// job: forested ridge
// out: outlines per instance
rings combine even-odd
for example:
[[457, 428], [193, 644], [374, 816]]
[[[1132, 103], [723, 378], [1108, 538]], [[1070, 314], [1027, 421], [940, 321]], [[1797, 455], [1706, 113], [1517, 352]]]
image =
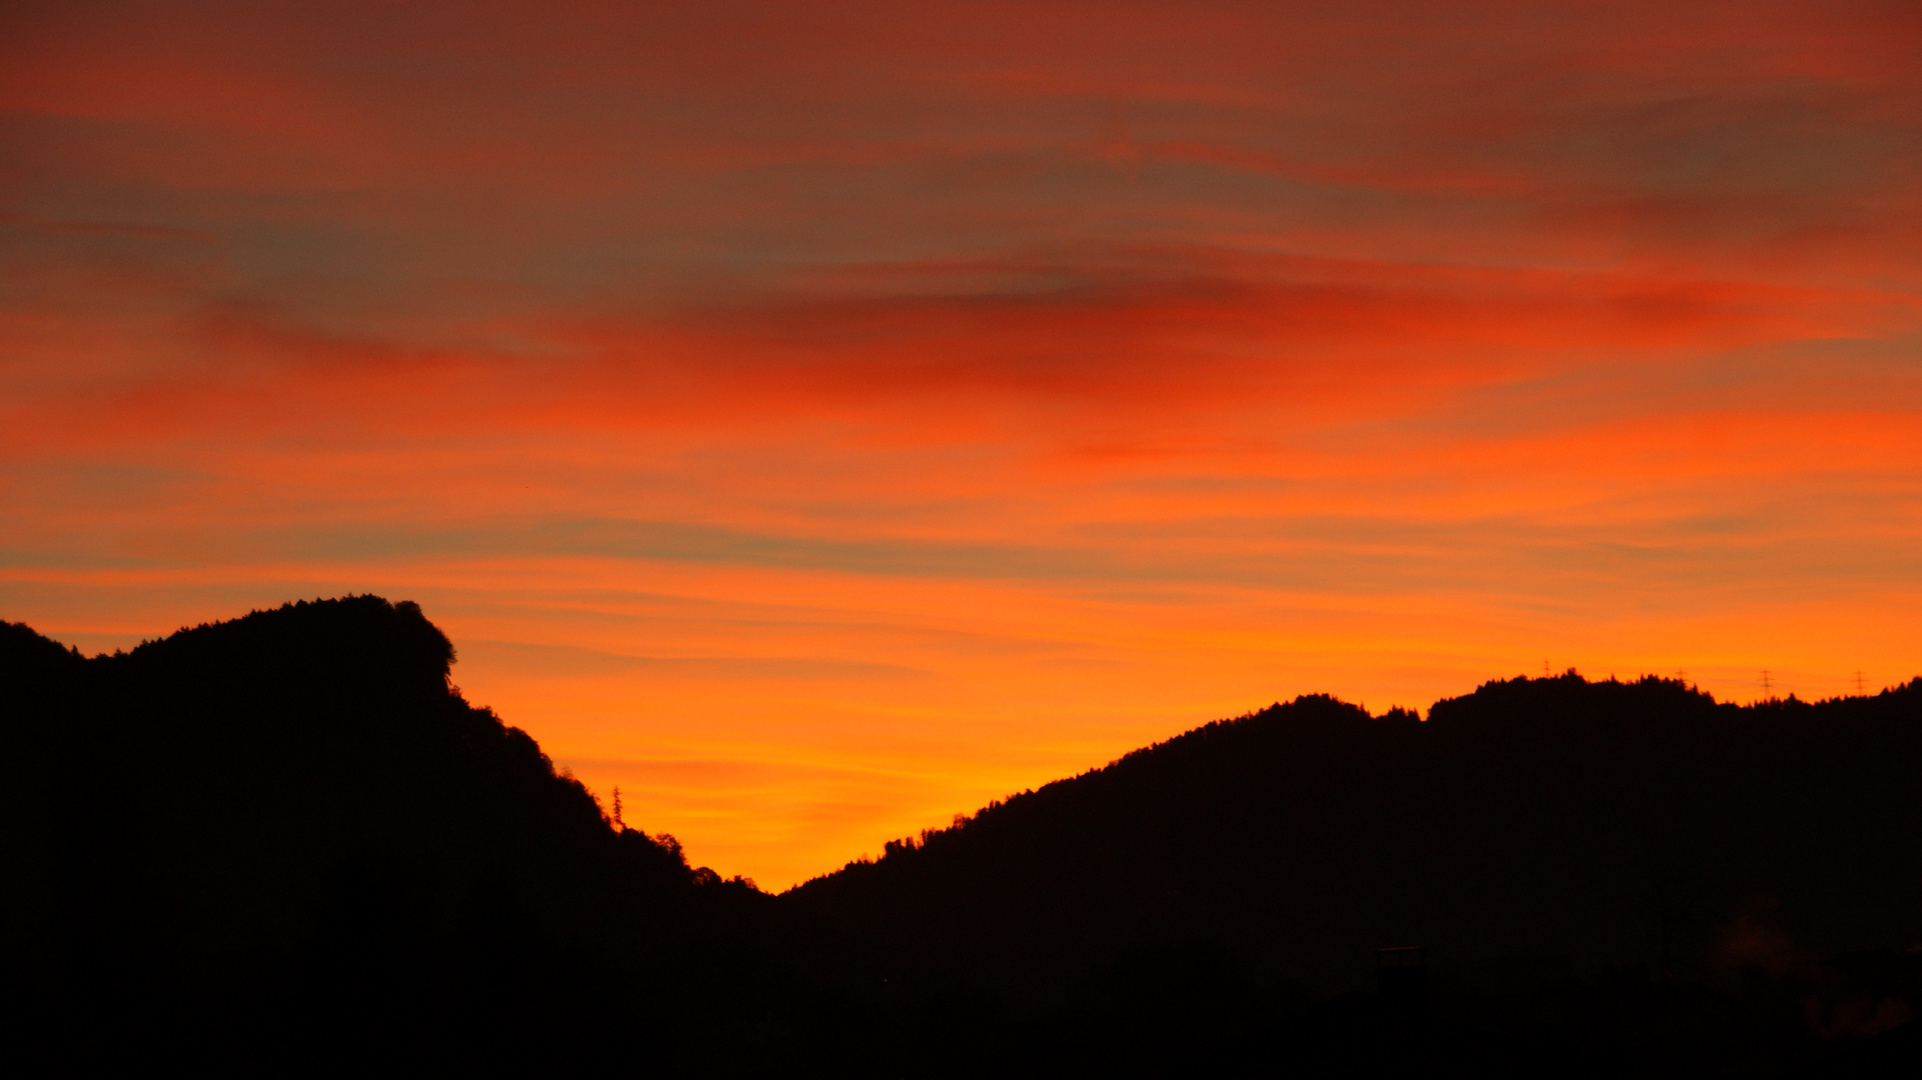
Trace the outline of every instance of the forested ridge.
[[778, 985], [780, 972], [761, 964], [773, 898], [688, 864], [671, 839], [612, 827], [586, 789], [556, 772], [530, 736], [464, 701], [449, 680], [453, 646], [412, 604], [357, 597], [297, 604], [175, 634], [125, 653], [86, 659], [18, 625], [0, 626], [1, 748], [7, 1015], [21, 1041], [58, 1060], [177, 1054], [235, 1064], [270, 1065], [291, 1051], [310, 1064], [353, 1068], [371, 1055], [403, 1061], [560, 1062], [623, 1041], [651, 1066], [674, 1067], [694, 1036], [725, 1039], [741, 984]]
[[1744, 706], [1722, 703], [1676, 680], [1590, 682], [1571, 672], [1554, 678], [1502, 680], [1434, 705], [1426, 722], [1400, 708], [1378, 717], [1327, 696], [1310, 696], [1200, 728], [1085, 774], [1022, 794], [801, 887], [798, 898], [936, 959], [994, 968], [1045, 996], [1059, 977], [1120, 941], [1226, 940], [1267, 969], [1326, 993], [1365, 982], [1376, 947], [1419, 943], [1454, 961], [1534, 960], [1586, 971], [1623, 963], [1702, 972], [1724, 961], [1725, 940], [1737, 925], [1764, 927], [1807, 955], [1922, 942], [1922, 679], [1872, 696], [1810, 704], [1791, 698]]
[[[464, 701], [450, 680], [454, 646], [411, 604], [355, 597], [293, 604], [89, 659], [16, 624], [0, 624], [0, 824], [5, 1012], [17, 1058], [55, 1066], [173, 1060], [226, 1068], [589, 1067], [643, 1075], [1369, 1074], [1410, 1069], [1480, 1075], [1874, 1075], [1915, 1066], [1922, 980], [1922, 680], [1859, 698], [1730, 705], [1673, 680], [1510, 679], [1415, 712], [1376, 714], [1316, 695], [1196, 729], [1076, 777], [1004, 800], [776, 897], [687, 862], [673, 839], [619, 826], [524, 733]], [[1387, 957], [1419, 969], [1391, 980], [1376, 969]]]

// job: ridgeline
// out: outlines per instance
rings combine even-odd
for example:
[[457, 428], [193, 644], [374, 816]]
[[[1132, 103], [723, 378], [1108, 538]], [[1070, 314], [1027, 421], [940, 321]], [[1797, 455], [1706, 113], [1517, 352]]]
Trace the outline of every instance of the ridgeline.
[[454, 648], [414, 605], [358, 597], [285, 606], [90, 659], [17, 625], [0, 624], [0, 992], [16, 1057], [58, 1067], [166, 1062], [253, 1069], [592, 1067], [655, 1075], [1369, 1074], [1410, 1069], [1480, 1075], [1872, 1075], [1922, 1064], [1922, 693], [1922, 680], [1868, 697], [1731, 706], [1674, 681], [1590, 682], [1576, 675], [1497, 682], [1433, 706], [1427, 720], [1311, 696], [1210, 725], [980, 811], [776, 897], [687, 863], [673, 840], [611, 825], [582, 786], [554, 770], [530, 737], [464, 701], [449, 680]]
[[1439, 960], [1472, 964], [1533, 962], [1586, 971], [1637, 964], [1668, 972], [1705, 972], [1723, 961], [1736, 926], [1777, 938], [1791, 953], [1824, 955], [1922, 939], [1922, 682], [1870, 697], [1811, 704], [1791, 699], [1735, 707], [1672, 680], [1591, 683], [1574, 674], [1488, 683], [1469, 696], [1436, 702], [1427, 721], [1400, 709], [1379, 717], [1326, 696], [1310, 696], [1200, 728], [1087, 773], [996, 804], [954, 826], [888, 845], [882, 858], [806, 883], [795, 899], [931, 963], [983, 972], [1043, 1002], [1062, 991], [1059, 980], [1112, 955], [1117, 944], [1160, 947], [1201, 940], [1226, 945], [1270, 974], [1331, 994], [1370, 980], [1376, 948], [1421, 943]]

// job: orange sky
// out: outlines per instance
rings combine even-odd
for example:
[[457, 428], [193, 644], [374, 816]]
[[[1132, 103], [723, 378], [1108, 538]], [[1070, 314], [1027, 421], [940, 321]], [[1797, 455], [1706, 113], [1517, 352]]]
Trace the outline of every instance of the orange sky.
[[996, 798], [1205, 722], [1307, 691], [1419, 707], [1493, 677], [1575, 666], [1592, 675], [1684, 672], [1718, 695], [1831, 694], [1922, 674], [1922, 10], [1910, 3], [1086, 4], [11, 4], [0, 9], [0, 617], [105, 650], [295, 597], [370, 591], [419, 601], [459, 646], [456, 680], [604, 795], [620, 784], [630, 823], [680, 836], [694, 860], [779, 888]]

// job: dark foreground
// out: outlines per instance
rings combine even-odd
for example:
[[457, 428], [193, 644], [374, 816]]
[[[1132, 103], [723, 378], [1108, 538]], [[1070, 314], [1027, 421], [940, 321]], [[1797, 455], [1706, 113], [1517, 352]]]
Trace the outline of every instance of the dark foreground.
[[453, 647], [413, 606], [367, 597], [303, 604], [183, 632], [123, 655], [86, 659], [21, 627], [0, 624], [0, 996], [11, 1058], [48, 1071], [162, 1063], [257, 1071], [593, 1069], [624, 1075], [1257, 1075], [1922, 1076], [1922, 680], [1872, 697], [1734, 708], [1668, 681], [1590, 683], [1576, 676], [1492, 683], [1419, 719], [1310, 697], [1198, 730], [1091, 773], [1021, 795], [777, 898], [687, 864], [671, 840], [611, 826], [584, 788], [558, 775], [530, 738], [462, 700], [448, 681]]

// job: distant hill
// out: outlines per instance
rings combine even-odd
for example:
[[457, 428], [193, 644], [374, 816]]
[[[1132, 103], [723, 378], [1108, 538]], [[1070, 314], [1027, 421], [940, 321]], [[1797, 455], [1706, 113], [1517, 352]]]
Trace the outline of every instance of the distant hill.
[[[413, 604], [354, 597], [301, 603], [182, 631], [124, 654], [86, 658], [19, 625], [0, 623], [0, 1026], [11, 1062], [45, 1071], [168, 1064], [218, 1072], [555, 1071], [684, 1076], [1445, 1075], [1914, 1075], [1921, 1071], [1922, 851], [1922, 680], [1872, 697], [1734, 707], [1665, 680], [1591, 683], [1575, 675], [1492, 683], [1429, 712], [1379, 715], [1318, 695], [1198, 729], [1086, 774], [1022, 794], [775, 898], [687, 863], [672, 840], [612, 826], [583, 786], [555, 770], [530, 737], [464, 701], [449, 680], [454, 648]], [[1375, 976], [1383, 946], [1422, 946], [1420, 976]]]
[[992, 805], [956, 826], [888, 845], [884, 855], [801, 885], [795, 900], [913, 963], [997, 987], [1036, 1008], [1078, 992], [1075, 980], [1140, 950], [1203, 946], [1237, 957], [1256, 973], [1325, 993], [1372, 985], [1377, 948], [1423, 945], [1433, 977], [1489, 983], [1638, 965], [1657, 972], [1699, 974], [1858, 950], [1922, 946], [1922, 680], [1869, 697], [1810, 704], [1790, 699], [1738, 708], [1674, 681], [1590, 682], [1574, 674], [1488, 683], [1471, 695], [1435, 703], [1426, 722], [1403, 710], [1380, 716], [1320, 695], [1194, 730], [1099, 769]]
[[463, 700], [448, 682], [453, 646], [412, 604], [360, 597], [298, 604], [181, 632], [126, 653], [86, 659], [19, 625], [0, 624], [0, 928], [8, 1021], [64, 1061], [125, 1053], [149, 1060], [168, 1053], [262, 1066], [301, 1046], [303, 1059], [349, 1066], [371, 1053], [388, 1060], [564, 1061], [575, 1049], [625, 1037], [640, 1061], [669, 1057], [662, 1040], [713, 987], [701, 988], [722, 939], [772, 899], [688, 866], [673, 843], [611, 828], [585, 789], [555, 771], [531, 738]]

